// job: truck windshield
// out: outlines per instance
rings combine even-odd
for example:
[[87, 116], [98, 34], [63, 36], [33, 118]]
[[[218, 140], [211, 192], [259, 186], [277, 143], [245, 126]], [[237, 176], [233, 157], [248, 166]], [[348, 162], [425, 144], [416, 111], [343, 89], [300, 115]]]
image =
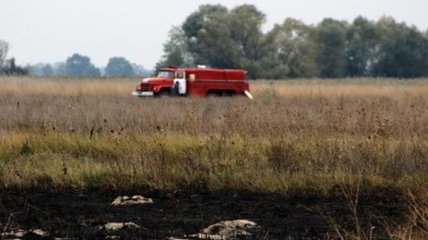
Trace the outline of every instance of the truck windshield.
[[161, 71], [158, 73], [158, 77], [165, 78], [174, 78], [175, 74], [174, 72], [168, 71]]

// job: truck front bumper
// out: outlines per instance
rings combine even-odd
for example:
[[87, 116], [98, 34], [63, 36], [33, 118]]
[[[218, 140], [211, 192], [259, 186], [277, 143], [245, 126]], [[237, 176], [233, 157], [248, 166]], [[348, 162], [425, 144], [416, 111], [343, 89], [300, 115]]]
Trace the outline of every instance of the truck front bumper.
[[150, 97], [154, 96], [154, 92], [152, 91], [134, 91], [133, 93], [132, 91], [132, 96], [141, 97]]

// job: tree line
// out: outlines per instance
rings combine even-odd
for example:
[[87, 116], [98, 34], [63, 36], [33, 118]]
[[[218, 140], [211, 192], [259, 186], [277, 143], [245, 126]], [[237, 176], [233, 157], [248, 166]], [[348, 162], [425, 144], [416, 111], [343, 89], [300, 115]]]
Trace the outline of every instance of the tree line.
[[9, 75], [13, 74], [18, 75], [24, 75], [28, 74], [28, 70], [29, 69], [18, 66], [15, 64], [15, 60], [14, 58], [8, 59], [6, 59], [7, 54], [9, 50], [9, 46], [8, 42], [5, 41], [0, 39], [0, 75], [5, 74]]
[[92, 63], [90, 57], [76, 53], [67, 58], [65, 62], [61, 62], [53, 64], [44, 64], [42, 63], [31, 66], [30, 73], [37, 76], [57, 76], [80, 77], [99, 77], [103, 76], [110, 77], [127, 77], [147, 75], [148, 71], [143, 66], [132, 63], [124, 57], [111, 57], [104, 68], [97, 67]]
[[110, 77], [128, 77], [146, 75], [150, 73], [143, 66], [131, 63], [125, 57], [111, 57], [108, 62], [105, 68], [99, 68], [94, 65], [89, 57], [76, 53], [67, 58], [65, 62], [59, 62], [54, 64], [44, 63], [40, 63], [30, 66], [23, 67], [15, 65], [15, 59], [13, 58], [6, 60], [7, 46], [6, 42], [0, 40], [0, 74], [9, 75], [22, 75], [45, 76], [89, 77], [99, 77], [103, 76]]
[[157, 65], [191, 66], [202, 64], [220, 68], [242, 68], [247, 70], [250, 78], [259, 78], [278, 79], [310, 77], [331, 78], [356, 77], [385, 77], [414, 78], [428, 76], [428, 32], [422, 32], [415, 27], [400, 23], [391, 17], [382, 17], [376, 21], [372, 21], [360, 16], [350, 22], [326, 18], [316, 25], [309, 25], [297, 19], [288, 18], [281, 24], [276, 24], [271, 30], [265, 33], [261, 30], [266, 18], [265, 14], [252, 5], [245, 4], [234, 8], [230, 10], [222, 5], [203, 5], [196, 11], [189, 15], [181, 26], [173, 27], [169, 33], [169, 37], [164, 46], [164, 55]]

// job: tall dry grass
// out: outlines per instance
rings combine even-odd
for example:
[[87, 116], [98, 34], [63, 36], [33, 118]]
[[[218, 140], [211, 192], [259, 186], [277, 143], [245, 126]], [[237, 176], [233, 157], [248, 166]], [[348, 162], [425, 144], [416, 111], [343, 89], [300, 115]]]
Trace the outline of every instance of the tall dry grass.
[[256, 100], [252, 101], [242, 98], [196, 98], [140, 99], [131, 97], [130, 93], [139, 79], [92, 79], [0, 78], [0, 181], [3, 186], [68, 186], [72, 185], [117, 187], [136, 186], [151, 186], [158, 189], [188, 187], [219, 189], [224, 188], [288, 192], [304, 190], [322, 194], [328, 192], [338, 184], [354, 182], [362, 177], [367, 188], [382, 188], [387, 186], [404, 190], [426, 188], [428, 180], [428, 79], [407, 81], [386, 79], [255, 81], [250, 84]]
[[[350, 213], [350, 219], [335, 218], [342, 213], [323, 212], [337, 235], [334, 239], [373, 239], [373, 227], [364, 225], [376, 221], [375, 236], [381, 236], [379, 226], [384, 224], [385, 236], [395, 239], [427, 239], [428, 171], [428, 79], [407, 80], [373, 79], [262, 81], [251, 82], [251, 88], [256, 100], [252, 101], [242, 98], [197, 98], [139, 99], [129, 96], [139, 79], [83, 79], [0, 77], [0, 188], [26, 187], [49, 188], [55, 187], [116, 188], [150, 187], [157, 189], [231, 189], [278, 193], [303, 196], [331, 196], [339, 193]], [[386, 219], [375, 216], [375, 220], [361, 212], [360, 201], [374, 196], [386, 196], [382, 203], [372, 203], [381, 207], [391, 200], [397, 210]], [[392, 196], [403, 203], [388, 199], [389, 192], [400, 194], [407, 197]], [[402, 221], [394, 222], [400, 209], [404, 211]]]
[[377, 130], [397, 134], [412, 134], [426, 131], [428, 87], [426, 81], [407, 82], [396, 80], [376, 80], [375, 84], [368, 80], [331, 80], [275, 82], [259, 81], [252, 83], [253, 92], [257, 99], [253, 102], [242, 99], [172, 99], [165, 100], [153, 99], [139, 99], [131, 97], [130, 93], [136, 83], [135, 79], [120, 79], [108, 80], [96, 79], [87, 81], [78, 79], [38, 79], [2, 78], [1, 82], [0, 95], [0, 106], [2, 111], [1, 130], [29, 128], [47, 128], [54, 127], [63, 130], [78, 130], [84, 133], [94, 125], [113, 128], [125, 128], [135, 132], [155, 131], [157, 126], [162, 126], [167, 131], [198, 134], [211, 132], [216, 133], [222, 132], [253, 135], [259, 136], [273, 133], [279, 136], [278, 127], [283, 131], [297, 130], [312, 133], [326, 132], [330, 134], [335, 132], [370, 134]]
[[97, 78], [92, 79], [78, 78], [55, 77], [51, 78], [31, 77], [0, 77], [1, 86], [0, 91], [1, 94], [20, 95], [45, 95], [68, 96], [82, 96], [95, 95], [99, 96], [103, 95], [114, 96], [127, 95], [134, 90], [138, 83], [139, 79], [135, 78], [128, 78], [124, 79], [120, 78], [107, 79]]

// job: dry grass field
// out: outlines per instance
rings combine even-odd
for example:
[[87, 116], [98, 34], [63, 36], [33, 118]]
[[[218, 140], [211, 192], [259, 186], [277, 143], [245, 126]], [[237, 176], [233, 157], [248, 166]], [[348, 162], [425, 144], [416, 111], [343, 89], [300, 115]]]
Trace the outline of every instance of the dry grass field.
[[[394, 194], [401, 203], [395, 209], [401, 209], [400, 222], [386, 221], [381, 234], [397, 239], [425, 238], [428, 230], [428, 79], [408, 80], [366, 79], [265, 81], [250, 82], [255, 101], [242, 98], [188, 98], [140, 99], [129, 96], [139, 79], [75, 79], [2, 77], [0, 81], [0, 184], [2, 189], [21, 189], [26, 188], [131, 189], [144, 187], [161, 191], [247, 191], [257, 193], [326, 198], [339, 195], [352, 214], [353, 219], [357, 219], [358, 199]], [[359, 223], [351, 226], [350, 235], [369, 240], [367, 231], [360, 229]], [[333, 228], [340, 238], [341, 229]], [[330, 223], [334, 223], [333, 218], [328, 217]]]

